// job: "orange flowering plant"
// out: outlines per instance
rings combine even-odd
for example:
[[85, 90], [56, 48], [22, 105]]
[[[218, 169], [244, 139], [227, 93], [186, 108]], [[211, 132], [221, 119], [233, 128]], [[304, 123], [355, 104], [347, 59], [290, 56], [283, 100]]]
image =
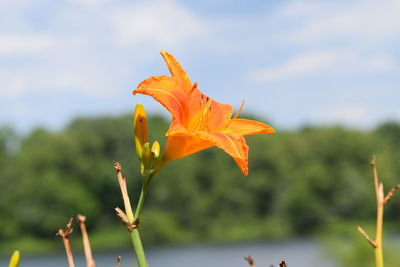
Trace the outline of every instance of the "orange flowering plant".
[[165, 163], [184, 157], [204, 149], [214, 146], [221, 148], [233, 158], [241, 169], [244, 175], [248, 175], [248, 147], [243, 136], [247, 135], [267, 133], [273, 133], [275, 129], [265, 124], [251, 120], [237, 118], [244, 104], [232, 119], [232, 106], [227, 104], [222, 104], [203, 94], [197, 87], [197, 83], [192, 84], [188, 76], [173, 56], [164, 51], [160, 51], [167, 65], [172, 76], [163, 75], [150, 77], [139, 84], [133, 94], [139, 93], [151, 96], [165, 107], [172, 114], [172, 122], [169, 129], [165, 135], [169, 137], [161, 161]]
[[139, 223], [139, 218], [145, 197], [150, 183], [156, 174], [158, 174], [164, 165], [170, 162], [208, 148], [214, 146], [221, 148], [233, 158], [245, 176], [248, 176], [248, 147], [244, 138], [245, 135], [268, 133], [274, 133], [274, 129], [266, 124], [256, 121], [238, 118], [243, 105], [243, 103], [236, 115], [232, 117], [233, 109], [231, 105], [220, 103], [205, 95], [197, 88], [197, 83], [192, 83], [186, 73], [175, 58], [164, 51], [160, 51], [169, 69], [171, 76], [164, 75], [151, 77], [141, 82], [133, 92], [133, 94], [144, 94], [152, 97], [166, 108], [172, 114], [172, 122], [166, 134], [168, 138], [164, 151], [160, 153], [160, 145], [156, 140], [151, 146], [147, 135], [146, 114], [142, 105], [137, 105], [134, 118], [134, 130], [136, 150], [140, 163], [140, 173], [144, 177], [142, 189], [135, 213], [131, 209], [127, 193], [125, 180], [122, 176], [120, 166], [116, 168], [125, 205], [125, 213], [117, 208], [117, 213], [129, 230], [139, 266], [144, 267], [147, 263], [137, 227]]

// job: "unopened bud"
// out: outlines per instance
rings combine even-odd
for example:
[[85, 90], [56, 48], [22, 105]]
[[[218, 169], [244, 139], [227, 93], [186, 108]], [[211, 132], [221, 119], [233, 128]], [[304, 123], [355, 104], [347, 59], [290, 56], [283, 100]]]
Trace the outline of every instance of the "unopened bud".
[[150, 148], [150, 144], [148, 142], [144, 144], [142, 148], [142, 156], [141, 158], [144, 169], [144, 170], [148, 170], [151, 164], [152, 160], [152, 153]]
[[9, 264], [9, 267], [18, 267], [20, 260], [20, 254], [18, 250], [16, 252], [15, 250], [11, 257]]
[[154, 158], [154, 159], [158, 159], [160, 155], [160, 145], [158, 141], [155, 141], [152, 146], [151, 149], [152, 154]]
[[136, 148], [136, 152], [139, 159], [141, 160], [142, 154], [143, 146], [147, 141], [148, 143], [147, 124], [146, 113], [144, 108], [141, 104], [137, 104], [136, 107], [134, 117], [134, 136]]

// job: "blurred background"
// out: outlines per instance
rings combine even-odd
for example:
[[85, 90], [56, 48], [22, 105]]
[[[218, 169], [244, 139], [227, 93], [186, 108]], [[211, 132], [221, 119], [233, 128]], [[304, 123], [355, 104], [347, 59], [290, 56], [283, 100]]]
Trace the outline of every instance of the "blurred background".
[[[170, 164], [154, 182], [144, 209], [141, 227], [143, 240], [151, 256], [149, 262], [153, 266], [187, 266], [206, 266], [247, 266], [242, 257], [252, 254], [260, 267], [286, 259], [291, 266], [309, 266], [312, 262], [325, 266], [373, 266], [372, 250], [355, 229], [360, 224], [373, 236], [374, 231], [375, 205], [372, 177], [369, 162], [372, 154], [377, 154], [379, 173], [387, 189], [400, 182], [400, 49], [400, 1], [224, 1], [179, 1], [73, 0], [67, 1], [19, 0], [0, 2], [0, 263], [4, 263], [14, 249], [20, 249], [25, 260], [23, 266], [67, 266], [62, 245], [54, 233], [78, 212], [88, 216], [88, 229], [96, 256], [112, 255], [109, 265], [115, 264], [115, 256], [129, 252], [129, 238], [112, 210], [122, 203], [112, 163], [115, 159], [122, 163], [132, 197], [137, 197], [141, 184], [132, 136], [132, 117], [135, 103], [144, 103], [150, 117], [150, 136], [164, 144], [170, 116], [160, 105], [148, 97], [130, 95], [137, 84], [149, 76], [168, 74], [168, 70], [159, 54], [159, 50], [166, 50], [175, 56], [204, 93], [223, 103], [230, 103], [237, 111], [243, 98], [245, 103], [243, 116], [267, 122], [277, 130], [276, 134], [247, 137], [250, 148], [249, 177], [243, 177], [232, 159], [217, 149], [210, 149]], [[385, 217], [387, 266], [396, 266], [396, 253], [389, 253], [399, 242], [400, 201], [398, 195], [387, 207]], [[79, 256], [80, 238], [77, 232], [71, 241]], [[124, 262], [134, 261], [131, 252]]]

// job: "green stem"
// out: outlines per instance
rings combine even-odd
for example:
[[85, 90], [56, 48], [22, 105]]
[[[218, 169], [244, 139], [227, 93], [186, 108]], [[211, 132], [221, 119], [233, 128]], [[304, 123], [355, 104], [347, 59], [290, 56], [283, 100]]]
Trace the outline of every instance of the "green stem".
[[[130, 234], [133, 246], [137, 259], [137, 260], [139, 267], [146, 267], [148, 266], [145, 255], [138, 228], [132, 229], [132, 230]], [[154, 175], [150, 175], [144, 178], [142, 188], [137, 207], [135, 213], [135, 220], [139, 220], [141, 211], [144, 203], [144, 201], [147, 195], [149, 185]]]
[[135, 228], [131, 230], [130, 234], [133, 246], [136, 256], [139, 267], [148, 267], [143, 247], [138, 229], [136, 228]]
[[141, 193], [139, 199], [136, 210], [135, 211], [135, 218], [138, 219], [140, 218], [140, 214], [144, 203], [144, 201], [147, 195], [149, 183], [150, 183], [151, 176], [147, 177], [146, 176], [143, 182]]

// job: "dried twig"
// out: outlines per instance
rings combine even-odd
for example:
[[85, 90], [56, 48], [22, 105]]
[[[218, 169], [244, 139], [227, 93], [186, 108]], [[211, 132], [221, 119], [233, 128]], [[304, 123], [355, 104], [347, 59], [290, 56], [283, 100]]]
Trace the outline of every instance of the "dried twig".
[[73, 231], [72, 225], [73, 219], [74, 218], [70, 218], [66, 228], [65, 230], [61, 229], [57, 232], [57, 235], [61, 237], [63, 241], [68, 259], [69, 265], [69, 267], [73, 267], [75, 266], [74, 263], [72, 252], [69, 241], [69, 237]]
[[122, 165], [118, 162], [115, 161], [114, 163], [114, 167], [116, 171], [118, 180], [120, 187], [124, 203], [125, 209], [125, 213], [129, 222], [129, 223], [133, 223], [134, 219], [134, 214], [133, 216], [132, 208], [130, 202], [126, 184], [126, 179], [122, 174]]
[[253, 257], [249, 255], [248, 257], [244, 257], [244, 258], [248, 263], [251, 267], [255, 267], [255, 263]]
[[357, 226], [357, 230], [361, 233], [369, 244], [375, 248], [377, 247], [376, 242], [372, 240], [364, 230], [359, 226]]
[[120, 267], [121, 257], [122, 256], [117, 256], [117, 262], [116, 267]]
[[131, 230], [138, 227], [139, 223], [139, 219], [136, 219], [132, 222], [130, 222], [130, 221], [127, 215], [126, 215], [124, 211], [122, 211], [118, 206], [116, 209], [115, 207], [116, 214], [121, 220], [123, 224], [124, 224], [128, 231], [132, 231]]
[[77, 221], [79, 222], [82, 235], [84, 250], [86, 260], [87, 264], [87, 267], [95, 267], [96, 265], [92, 255], [91, 248], [87, 232], [85, 223], [86, 219], [86, 216], [79, 214], [77, 216]]

